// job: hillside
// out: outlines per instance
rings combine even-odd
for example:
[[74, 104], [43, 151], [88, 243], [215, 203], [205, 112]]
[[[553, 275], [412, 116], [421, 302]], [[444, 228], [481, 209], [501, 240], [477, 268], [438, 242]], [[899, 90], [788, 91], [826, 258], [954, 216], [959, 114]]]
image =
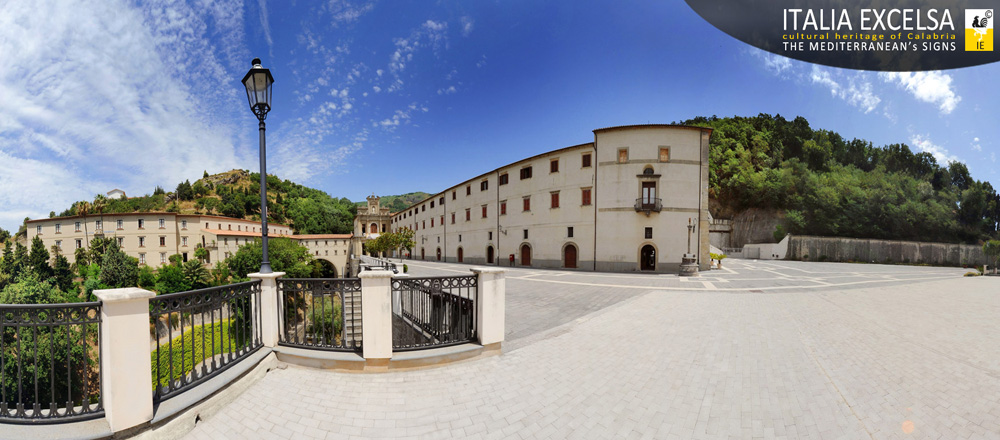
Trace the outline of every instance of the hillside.
[[779, 115], [762, 114], [755, 117], [700, 117], [679, 123], [713, 128], [710, 147], [710, 210], [715, 218], [731, 218], [749, 209], [777, 210], [784, 213], [786, 230], [792, 233], [867, 238], [976, 243], [996, 235], [1000, 216], [1000, 197], [989, 182], [975, 180], [963, 163], [940, 164], [927, 152], [914, 153], [905, 143], [876, 147], [862, 139], [847, 139], [835, 132], [810, 127], [808, 121], [799, 116], [790, 122]]
[[[78, 215], [85, 209], [88, 213], [117, 213], [163, 211], [191, 214], [207, 214], [255, 220], [260, 220], [259, 174], [241, 170], [233, 170], [213, 175], [206, 174], [194, 182], [186, 181], [178, 184], [174, 192], [167, 192], [157, 186], [153, 194], [123, 199], [106, 199], [99, 196], [92, 202], [86, 201], [77, 202], [58, 216]], [[267, 183], [268, 191], [269, 221], [292, 226], [299, 234], [340, 233], [351, 233], [356, 212], [355, 204], [346, 198], [337, 199], [322, 191], [304, 186], [269, 174]]]
[[[394, 213], [402, 211], [408, 208], [414, 204], [429, 197], [430, 194], [423, 192], [413, 192], [408, 194], [383, 196], [380, 197], [380, 206], [384, 208], [387, 207]], [[367, 206], [367, 201], [360, 201], [355, 203], [359, 207], [363, 207]]]

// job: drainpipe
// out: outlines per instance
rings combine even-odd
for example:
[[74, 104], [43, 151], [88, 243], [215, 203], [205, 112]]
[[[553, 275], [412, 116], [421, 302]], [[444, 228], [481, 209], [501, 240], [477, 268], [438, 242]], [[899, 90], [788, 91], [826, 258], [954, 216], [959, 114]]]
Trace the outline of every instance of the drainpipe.
[[494, 264], [499, 266], [500, 245], [499, 247], [501, 231], [500, 230], [500, 226], [499, 187], [500, 187], [499, 180], [499, 169], [495, 171], [497, 185], [496, 185], [495, 214], [496, 212], [496, 245], [494, 248]]
[[592, 164], [594, 172], [593, 180], [593, 184], [591, 196], [594, 213], [594, 240], [593, 263], [593, 270], [596, 271], [597, 255], [597, 244], [598, 230], [597, 221], [598, 217], [597, 215], [598, 211], [597, 198], [598, 194], [597, 177], [597, 169], [599, 162], [597, 159], [597, 145], [596, 132], [595, 134], [594, 150], [592, 160]]

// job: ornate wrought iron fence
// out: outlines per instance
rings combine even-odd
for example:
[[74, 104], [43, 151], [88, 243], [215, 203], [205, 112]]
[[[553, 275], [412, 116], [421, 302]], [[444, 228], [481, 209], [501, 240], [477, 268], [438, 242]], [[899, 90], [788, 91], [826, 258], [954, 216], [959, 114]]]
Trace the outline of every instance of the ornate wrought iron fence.
[[357, 278], [345, 279], [278, 279], [280, 320], [279, 345], [337, 351], [356, 351], [362, 348], [361, 280]]
[[251, 281], [225, 286], [163, 295], [150, 299], [150, 313], [151, 355], [154, 395], [154, 401], [164, 400], [182, 392], [210, 378], [243, 359], [261, 347], [260, 281]]
[[393, 347], [395, 351], [402, 351], [439, 346], [455, 345], [475, 340], [475, 303], [477, 299], [478, 289], [476, 276], [443, 276], [445, 277], [397, 278], [392, 279]]
[[83, 303], [40, 305], [0, 305], [0, 423], [49, 423], [100, 417], [104, 412], [101, 394], [100, 343], [101, 302], [87, 302]]

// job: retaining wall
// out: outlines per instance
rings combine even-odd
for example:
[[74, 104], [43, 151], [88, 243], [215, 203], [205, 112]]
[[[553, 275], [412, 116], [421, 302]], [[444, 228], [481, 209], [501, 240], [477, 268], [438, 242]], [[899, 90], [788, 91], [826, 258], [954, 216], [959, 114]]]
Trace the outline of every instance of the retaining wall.
[[946, 266], [978, 266], [989, 264], [981, 246], [976, 245], [866, 239], [808, 236], [792, 236], [789, 245], [787, 258], [814, 261], [859, 261], [877, 263], [903, 263], [926, 264]]

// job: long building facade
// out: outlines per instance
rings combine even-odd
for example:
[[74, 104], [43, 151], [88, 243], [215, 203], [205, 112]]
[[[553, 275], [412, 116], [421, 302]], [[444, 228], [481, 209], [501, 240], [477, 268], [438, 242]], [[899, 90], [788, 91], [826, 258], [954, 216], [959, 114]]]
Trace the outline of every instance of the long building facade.
[[700, 269], [709, 268], [708, 157], [711, 128], [656, 124], [612, 127], [594, 130], [594, 142], [550, 151], [496, 169], [460, 183], [391, 216], [392, 229], [412, 228], [416, 244], [409, 258], [488, 265], [578, 269], [598, 271], [676, 273], [686, 252], [696, 255]]
[[[234, 254], [240, 247], [262, 237], [260, 222], [210, 215], [193, 215], [164, 212], [150, 212], [59, 217], [27, 221], [27, 240], [29, 244], [35, 236], [40, 236], [47, 250], [55, 246], [70, 262], [75, 263], [75, 249], [89, 247], [91, 240], [96, 237], [107, 237], [116, 239], [119, 246], [126, 254], [139, 260], [139, 264], [153, 267], [168, 264], [170, 255], [181, 254], [183, 261], [195, 258], [195, 248], [204, 247], [210, 253], [206, 263], [210, 267]], [[293, 235], [292, 227], [273, 223], [268, 225], [269, 237], [286, 237], [297, 241], [308, 249], [314, 258], [330, 262], [338, 275], [349, 272], [349, 259], [351, 243], [351, 234]]]

